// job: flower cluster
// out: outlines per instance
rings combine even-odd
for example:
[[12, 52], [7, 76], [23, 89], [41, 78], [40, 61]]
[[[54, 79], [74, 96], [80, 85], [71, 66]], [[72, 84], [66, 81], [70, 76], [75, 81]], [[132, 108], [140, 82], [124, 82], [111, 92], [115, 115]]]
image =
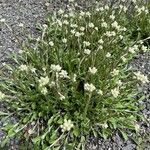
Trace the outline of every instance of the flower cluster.
[[89, 71], [91, 74], [95, 74], [97, 71], [96, 67], [89, 67]]
[[114, 98], [117, 98], [118, 97], [120, 93], [119, 88], [115, 88], [111, 90], [111, 92]]
[[22, 71], [28, 71], [28, 66], [27, 65], [23, 65], [23, 64], [19, 66], [19, 69]]
[[69, 131], [74, 127], [74, 126], [71, 120], [64, 119], [64, 121], [63, 125], [59, 126], [62, 128], [62, 132]]
[[148, 83], [149, 83], [148, 77], [140, 72], [139, 70], [138, 72], [134, 73], [136, 78], [137, 78], [137, 80], [141, 81], [143, 84]]
[[87, 91], [91, 93], [92, 92], [97, 88], [91, 83], [92, 84], [86, 83], [85, 83], [84, 87], [85, 91]]
[[61, 71], [62, 67], [59, 65], [52, 64], [50, 68], [51, 68], [52, 71], [59, 72]]
[[49, 82], [49, 77], [47, 76], [45, 77], [40, 77], [39, 81], [38, 79], [39, 83], [39, 86], [42, 87], [48, 84]]

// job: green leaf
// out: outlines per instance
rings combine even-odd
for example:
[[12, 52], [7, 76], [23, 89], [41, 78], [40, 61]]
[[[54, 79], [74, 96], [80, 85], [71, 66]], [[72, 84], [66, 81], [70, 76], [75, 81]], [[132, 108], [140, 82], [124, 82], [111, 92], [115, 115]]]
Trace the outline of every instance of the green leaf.
[[48, 121], [48, 125], [52, 125], [51, 124], [54, 118], [53, 115]]
[[0, 144], [1, 146], [2, 149], [9, 141], [9, 139], [7, 137], [6, 139], [2, 140]]
[[36, 108], [36, 104], [34, 103], [33, 102], [31, 106], [33, 110], [34, 109]]
[[73, 133], [76, 137], [79, 136], [79, 130], [76, 126], [73, 130]]
[[37, 136], [37, 137], [32, 139], [32, 142], [35, 144], [39, 143], [41, 140], [41, 136]]
[[86, 139], [84, 136], [81, 136], [81, 143], [84, 143]]
[[0, 116], [6, 116], [10, 114], [0, 111]]
[[3, 127], [2, 128], [3, 130], [9, 132], [9, 130], [13, 129], [14, 128], [14, 124], [8, 124]]
[[56, 122], [59, 124], [63, 124], [63, 119], [61, 118]]
[[125, 141], [129, 140], [128, 139], [128, 136], [127, 135], [124, 131], [120, 130], [121, 133]]
[[11, 137], [12, 137], [16, 134], [14, 130], [15, 129], [10, 129], [8, 132], [8, 136]]
[[108, 138], [108, 133], [105, 128], [104, 130], [103, 128], [102, 135], [105, 140]]
[[73, 144], [71, 143], [72, 144], [67, 144], [65, 147], [66, 150], [73, 150]]
[[27, 116], [23, 119], [23, 123], [24, 123], [28, 122], [29, 118], [29, 116]]

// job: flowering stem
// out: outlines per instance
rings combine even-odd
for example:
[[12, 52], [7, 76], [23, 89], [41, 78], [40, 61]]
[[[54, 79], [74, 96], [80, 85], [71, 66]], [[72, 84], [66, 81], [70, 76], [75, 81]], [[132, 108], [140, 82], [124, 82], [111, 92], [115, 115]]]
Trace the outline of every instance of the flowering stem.
[[86, 106], [84, 111], [84, 115], [86, 118], [88, 108], [89, 106], [92, 94], [92, 91], [89, 95], [88, 100], [86, 104]]

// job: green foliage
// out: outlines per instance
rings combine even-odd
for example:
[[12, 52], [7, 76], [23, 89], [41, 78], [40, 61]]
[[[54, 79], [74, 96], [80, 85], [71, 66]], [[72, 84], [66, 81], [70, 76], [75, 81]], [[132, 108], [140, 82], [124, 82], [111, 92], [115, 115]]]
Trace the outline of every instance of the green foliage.
[[[150, 22], [148, 21], [150, 16], [146, 12], [146, 7], [137, 15], [137, 8], [134, 6], [135, 12], [128, 18], [127, 8], [124, 3], [115, 7], [102, 6], [98, 2], [97, 5], [85, 11], [74, 11], [73, 8], [67, 12], [59, 11], [48, 17], [46, 24], [37, 26], [41, 32], [41, 36], [36, 39], [30, 39], [27, 45], [23, 47], [22, 54], [12, 56], [13, 65], [7, 64], [1, 77], [0, 94], [0, 100], [5, 103], [7, 110], [1, 113], [1, 117], [4, 122], [10, 118], [15, 116], [17, 123], [12, 125], [11, 122], [5, 122], [3, 129], [6, 133], [3, 144], [13, 137], [15, 137], [21, 141], [26, 141], [28, 146], [33, 149], [52, 150], [58, 150], [64, 148], [68, 150], [77, 149], [85, 149], [86, 139], [91, 135], [106, 138], [115, 130], [118, 129], [126, 141], [127, 137], [125, 129], [137, 130], [136, 120], [140, 117], [139, 112], [136, 95], [143, 95], [137, 90], [136, 85], [139, 82], [145, 83], [149, 82], [147, 76], [128, 67], [128, 62], [141, 51], [145, 51], [149, 48], [142, 45], [141, 37], [143, 32], [148, 33]], [[138, 36], [133, 37], [133, 32], [137, 32]]]

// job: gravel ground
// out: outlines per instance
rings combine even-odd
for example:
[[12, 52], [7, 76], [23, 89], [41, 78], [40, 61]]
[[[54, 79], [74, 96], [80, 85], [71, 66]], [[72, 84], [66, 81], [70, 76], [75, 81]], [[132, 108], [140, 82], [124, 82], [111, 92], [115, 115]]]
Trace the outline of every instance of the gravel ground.
[[[64, 8], [68, 7], [66, 5], [67, 0], [51, 0], [51, 3], [45, 5], [46, 1], [47, 0], [0, 0], [0, 19], [4, 18], [9, 26], [13, 29], [13, 33], [4, 25], [0, 24], [0, 63], [4, 62], [5, 55], [7, 55], [7, 53], [13, 52], [17, 52], [20, 50], [20, 46], [22, 42], [24, 42], [29, 34], [32, 36], [32, 35], [36, 36], [37, 34], [37, 30], [36, 32], [35, 26], [37, 22], [43, 22], [45, 17], [48, 12], [52, 12], [55, 9]], [[87, 150], [135, 150], [139, 148], [139, 149], [144, 150], [150, 150], [150, 142], [148, 137], [150, 137], [150, 123], [146, 123], [138, 122], [141, 126], [141, 131], [139, 135], [139, 136], [134, 137], [134, 133], [129, 133], [129, 137], [131, 137], [128, 141], [125, 142], [119, 135], [120, 134], [116, 133], [111, 137], [107, 140], [90, 138], [88, 143]], [[150, 74], [150, 53], [145, 53], [147, 54], [141, 54], [136, 58], [132, 61], [132, 66], [143, 73]], [[150, 98], [147, 98], [140, 104], [144, 107], [143, 111], [142, 111], [146, 118], [150, 121]], [[150, 85], [145, 85], [147, 86], [139, 86], [146, 92], [144, 93], [150, 92]], [[132, 136], [133, 137], [139, 140], [138, 141], [139, 146], [137, 148], [137, 146], [134, 141], [133, 143]], [[18, 25], [22, 25], [19, 23], [23, 23], [25, 29], [24, 29]], [[0, 131], [0, 136], [1, 138], [2, 134]], [[16, 148], [10, 148], [14, 150]]]
[[[13, 33], [3, 24], [1, 24], [0, 29], [0, 62], [3, 61], [3, 55], [4, 55], [9, 52], [15, 51], [19, 51], [20, 42], [21, 44], [25, 39], [30, 32], [30, 35], [35, 35], [35, 25], [37, 22], [41, 22], [46, 13], [45, 4], [44, 0], [0, 0], [0, 19], [3, 18], [7, 21], [6, 22], [9, 26], [14, 31]], [[25, 30], [22, 29], [22, 27], [19, 27], [20, 23], [24, 24]]]

